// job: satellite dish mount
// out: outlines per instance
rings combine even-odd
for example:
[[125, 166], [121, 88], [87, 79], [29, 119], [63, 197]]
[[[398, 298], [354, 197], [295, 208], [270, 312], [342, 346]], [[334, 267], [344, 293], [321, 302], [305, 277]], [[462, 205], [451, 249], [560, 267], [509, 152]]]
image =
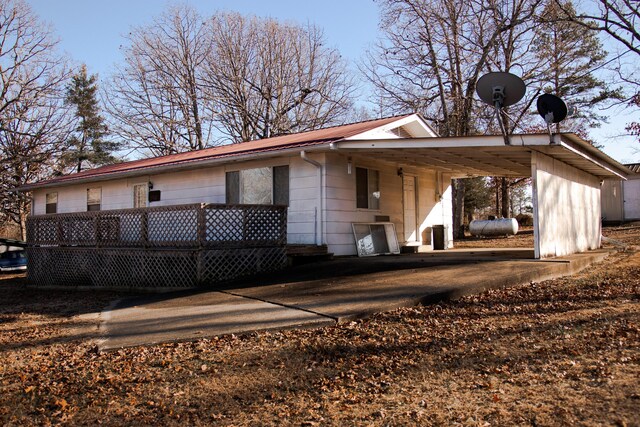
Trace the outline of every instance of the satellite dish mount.
[[504, 138], [506, 145], [510, 145], [510, 139], [502, 117], [503, 109], [520, 101], [524, 96], [526, 90], [526, 86], [520, 78], [510, 73], [502, 72], [492, 72], [482, 76], [477, 83], [476, 91], [481, 100], [487, 104], [494, 107], [500, 128]]

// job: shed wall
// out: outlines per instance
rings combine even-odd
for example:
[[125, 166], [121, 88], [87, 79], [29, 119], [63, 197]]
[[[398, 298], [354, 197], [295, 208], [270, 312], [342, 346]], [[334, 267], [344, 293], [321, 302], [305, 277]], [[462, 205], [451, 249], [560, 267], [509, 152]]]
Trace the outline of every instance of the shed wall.
[[601, 188], [601, 197], [602, 217], [603, 221], [621, 221], [624, 219], [623, 210], [623, 183], [619, 180], [605, 180]]
[[600, 182], [598, 178], [538, 152], [532, 152], [532, 168], [534, 204], [537, 220], [534, 231], [536, 258], [561, 256], [598, 248], [600, 244], [601, 231], [600, 216], [601, 211], [600, 192]]
[[640, 220], [640, 176], [635, 174], [632, 178], [631, 176], [627, 181], [623, 182], [624, 210], [624, 220]]

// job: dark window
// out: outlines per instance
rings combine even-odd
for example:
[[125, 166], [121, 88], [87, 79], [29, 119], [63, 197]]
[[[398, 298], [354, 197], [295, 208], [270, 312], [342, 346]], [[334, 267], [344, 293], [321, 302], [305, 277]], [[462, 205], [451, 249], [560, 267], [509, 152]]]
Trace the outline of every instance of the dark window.
[[274, 204], [279, 205], [289, 205], [289, 166], [278, 166], [273, 168], [273, 196]]
[[240, 186], [240, 175], [239, 171], [226, 172], [226, 204], [239, 204], [239, 198], [240, 194], [239, 190]]
[[379, 201], [380, 197], [379, 184], [379, 172], [376, 170], [356, 167], [356, 196], [357, 208], [364, 209], [379, 209]]
[[56, 192], [52, 193], [47, 193], [46, 196], [46, 206], [45, 213], [48, 214], [53, 214], [57, 213], [57, 204], [58, 194], [59, 193]]

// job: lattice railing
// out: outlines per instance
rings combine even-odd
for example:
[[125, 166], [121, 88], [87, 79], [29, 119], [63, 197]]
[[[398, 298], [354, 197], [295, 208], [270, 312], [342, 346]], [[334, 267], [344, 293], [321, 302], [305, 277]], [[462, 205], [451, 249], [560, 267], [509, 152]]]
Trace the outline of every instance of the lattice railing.
[[163, 289], [191, 288], [199, 286], [211, 286], [223, 281], [245, 276], [281, 269], [287, 264], [285, 247], [260, 247], [193, 250], [189, 249], [96, 248], [80, 247], [27, 247], [28, 266], [27, 275], [31, 284], [40, 287], [90, 287], [132, 289], [138, 288]]
[[27, 242], [33, 246], [125, 247], [164, 248], [205, 248], [279, 246], [286, 244], [286, 228], [287, 218], [286, 206], [252, 205], [191, 204], [161, 207], [55, 214], [32, 216], [27, 219]]

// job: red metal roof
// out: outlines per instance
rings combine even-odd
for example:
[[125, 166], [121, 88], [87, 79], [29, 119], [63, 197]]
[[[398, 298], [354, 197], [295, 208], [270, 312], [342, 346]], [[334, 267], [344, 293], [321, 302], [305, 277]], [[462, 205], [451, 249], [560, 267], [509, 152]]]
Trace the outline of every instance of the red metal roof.
[[252, 141], [215, 147], [194, 151], [138, 160], [112, 164], [23, 186], [20, 190], [29, 190], [34, 188], [84, 180], [159, 167], [192, 163], [215, 159], [232, 157], [279, 150], [325, 144], [338, 141], [376, 128], [411, 115], [410, 114], [366, 121], [316, 130]]

